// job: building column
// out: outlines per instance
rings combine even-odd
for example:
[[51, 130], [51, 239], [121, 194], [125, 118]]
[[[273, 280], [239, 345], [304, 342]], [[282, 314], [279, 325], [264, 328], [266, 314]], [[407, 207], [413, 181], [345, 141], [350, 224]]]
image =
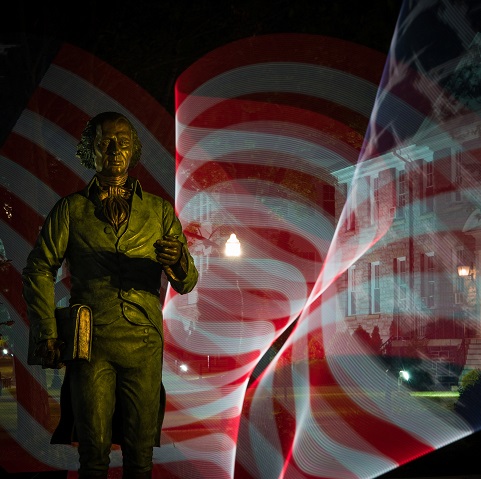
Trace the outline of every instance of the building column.
[[[480, 304], [481, 282], [481, 250], [476, 248], [475, 253], [475, 259], [474, 263], [475, 277], [474, 279], [475, 283], [475, 313], [476, 323], [475, 325], [476, 331], [475, 333], [476, 337], [481, 337], [481, 309]], [[480, 243], [477, 237], [477, 245]]]

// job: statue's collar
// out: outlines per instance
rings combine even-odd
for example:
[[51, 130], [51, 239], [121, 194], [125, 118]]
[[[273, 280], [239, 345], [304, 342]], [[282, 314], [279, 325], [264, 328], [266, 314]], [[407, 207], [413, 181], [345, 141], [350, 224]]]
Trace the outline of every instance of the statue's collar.
[[[134, 191], [137, 196], [141, 199], [143, 199], [143, 191], [139, 181], [135, 178], [129, 176], [125, 184]], [[85, 196], [88, 197], [90, 196], [91, 188], [99, 188], [98, 178], [95, 175], [88, 184], [85, 189]]]

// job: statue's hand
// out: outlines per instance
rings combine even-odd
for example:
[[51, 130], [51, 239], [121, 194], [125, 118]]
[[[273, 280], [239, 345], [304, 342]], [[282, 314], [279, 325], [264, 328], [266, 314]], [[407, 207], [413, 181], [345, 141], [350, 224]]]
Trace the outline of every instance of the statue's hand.
[[170, 236], [166, 236], [162, 239], [157, 240], [154, 244], [156, 251], [156, 258], [160, 263], [164, 265], [169, 266], [176, 264], [179, 260], [181, 256], [182, 252], [182, 244], [176, 237]]
[[40, 342], [37, 346], [34, 353], [36, 357], [42, 358], [42, 366], [45, 368], [57, 369], [61, 369], [64, 365], [61, 361], [61, 353], [64, 346], [63, 342], [56, 339], [49, 339]]

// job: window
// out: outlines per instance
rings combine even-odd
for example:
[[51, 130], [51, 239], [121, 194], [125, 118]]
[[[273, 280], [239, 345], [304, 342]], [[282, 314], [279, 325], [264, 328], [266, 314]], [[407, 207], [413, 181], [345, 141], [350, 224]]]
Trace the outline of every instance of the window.
[[435, 304], [435, 263], [434, 252], [429, 253], [421, 254], [421, 298], [425, 306], [429, 308], [433, 308]]
[[371, 187], [372, 195], [372, 200], [371, 198], [372, 207], [370, 212], [371, 216], [371, 224], [376, 224], [379, 218], [379, 204], [380, 200], [379, 193], [379, 177], [375, 175], [372, 179], [372, 189]]
[[209, 269], [210, 261], [211, 247], [204, 249], [204, 254], [197, 256], [198, 255], [193, 256], [194, 262], [199, 273], [199, 276], [203, 276]]
[[364, 178], [366, 187], [367, 188], [366, 203], [366, 216], [369, 220], [370, 223], [372, 223], [373, 211], [373, 191], [372, 186], [373, 182], [371, 178], [371, 177], [368, 176]]
[[453, 152], [452, 159], [452, 180], [454, 192], [453, 193], [453, 199], [457, 202], [462, 201], [462, 152], [458, 150]]
[[405, 210], [407, 194], [406, 179], [406, 174], [405, 170], [400, 170], [397, 172], [396, 191], [397, 195], [396, 200], [396, 218], [405, 218]]
[[324, 209], [329, 213], [333, 215], [335, 214], [335, 190], [334, 186], [330, 185], [324, 185], [323, 190]]
[[404, 257], [399, 257], [394, 260], [394, 307], [396, 312], [406, 310], [407, 306], [407, 281], [406, 258]]
[[355, 266], [351, 266], [348, 270], [348, 287], [347, 310], [347, 315], [355, 315], [357, 311], [356, 308], [356, 271]]
[[212, 201], [211, 196], [203, 192], [199, 192], [196, 196], [192, 201], [192, 212], [193, 218], [201, 223], [205, 222], [210, 220], [210, 218], [212, 207]]
[[378, 261], [371, 263], [370, 268], [370, 313], [380, 313], [380, 264]]
[[458, 275], [457, 270], [457, 266], [467, 264], [465, 255], [465, 251], [462, 249], [457, 249], [454, 260], [455, 263], [454, 266], [455, 275], [453, 287], [454, 293], [454, 304], [463, 304], [465, 295], [465, 278]]
[[422, 203], [423, 213], [428, 213], [433, 211], [434, 207], [434, 179], [433, 162], [424, 162], [423, 165], [421, 179], [422, 177]]
[[347, 196], [346, 199], [346, 230], [350, 231], [355, 229], [355, 214], [354, 210], [355, 204], [355, 195], [353, 191], [352, 186], [346, 185]]

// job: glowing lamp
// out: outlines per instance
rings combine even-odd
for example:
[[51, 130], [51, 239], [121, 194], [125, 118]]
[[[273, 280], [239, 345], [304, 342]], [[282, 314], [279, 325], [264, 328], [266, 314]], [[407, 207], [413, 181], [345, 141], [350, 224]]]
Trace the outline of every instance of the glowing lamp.
[[409, 373], [407, 372], [409, 371], [401, 370], [399, 373], [400, 377], [406, 381], [408, 381], [410, 377]]
[[459, 265], [457, 268], [459, 278], [460, 277], [465, 277], [472, 276], [473, 274], [473, 270], [472, 266], [466, 265]]
[[232, 233], [226, 243], [225, 248], [225, 255], [231, 257], [237, 257], [241, 255], [241, 251], [240, 244], [239, 240], [237, 238], [235, 233]]

